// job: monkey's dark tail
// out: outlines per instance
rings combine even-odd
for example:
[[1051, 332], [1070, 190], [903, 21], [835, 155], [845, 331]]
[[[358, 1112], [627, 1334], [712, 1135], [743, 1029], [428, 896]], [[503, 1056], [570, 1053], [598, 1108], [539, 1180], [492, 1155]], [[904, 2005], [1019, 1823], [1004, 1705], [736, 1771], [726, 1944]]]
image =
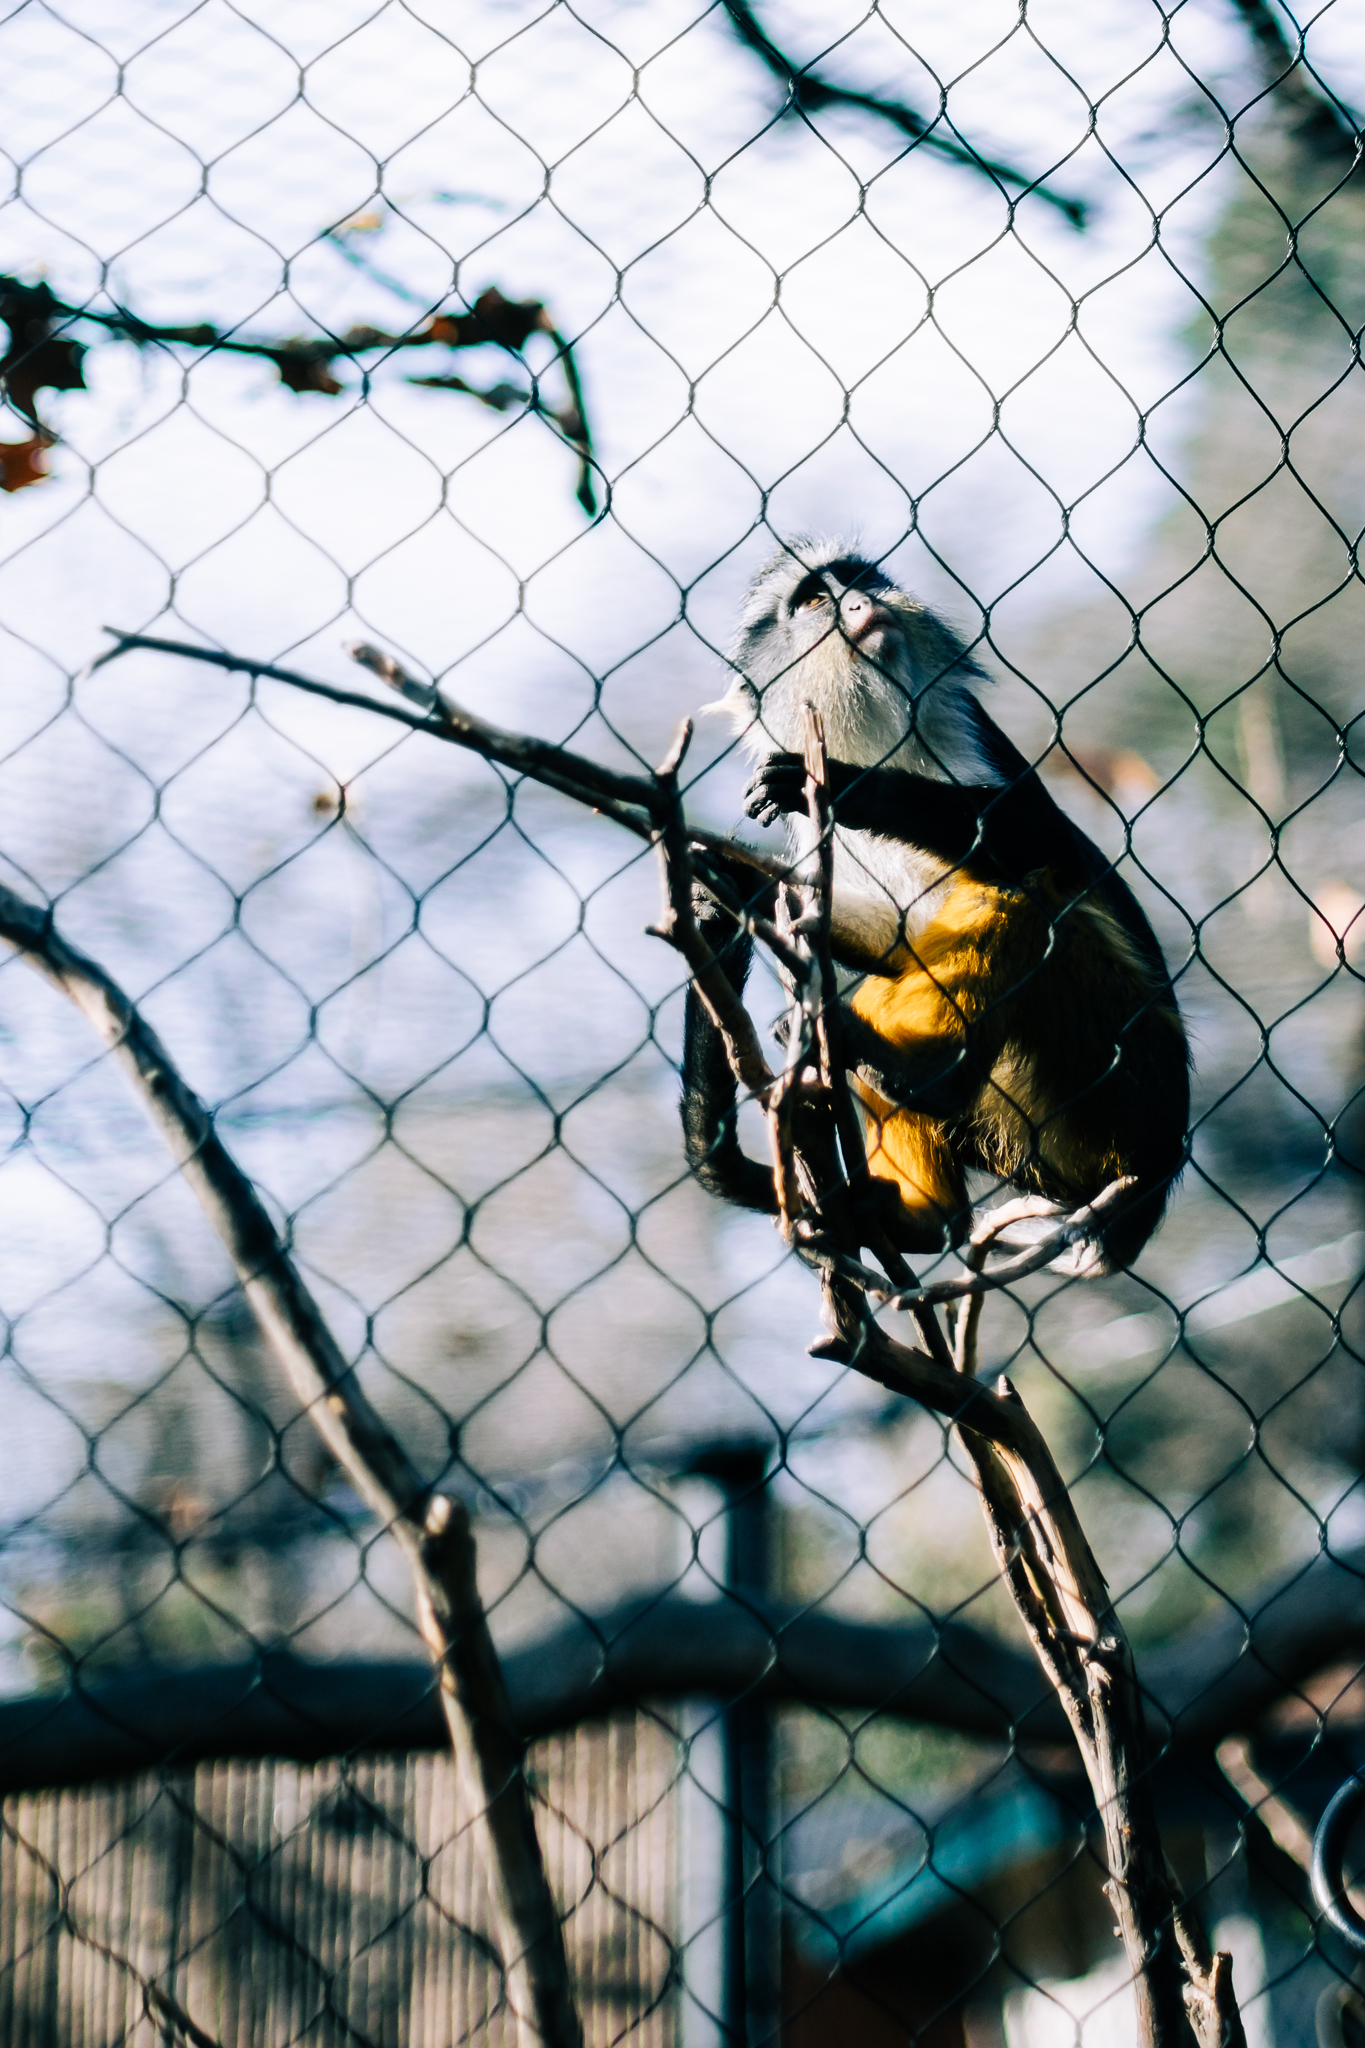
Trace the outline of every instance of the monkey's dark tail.
[[1352, 1828], [1365, 1804], [1365, 1778], [1357, 1772], [1340, 1787], [1324, 1811], [1315, 1834], [1311, 1868], [1311, 1880], [1314, 1897], [1326, 1920], [1358, 1954], [1365, 1954], [1365, 1923], [1347, 1895], [1345, 1869], [1346, 1852]]
[[[689, 988], [686, 1001], [681, 1112], [687, 1161], [698, 1183], [717, 1198], [773, 1216], [779, 1209], [771, 1171], [745, 1155], [737, 1138], [737, 1085], [720, 1035], [695, 991]], [[699, 894], [696, 906], [697, 920], [738, 995], [742, 995], [751, 960], [752, 942], [716, 905]]]
[[681, 1106], [687, 1160], [695, 1179], [708, 1193], [743, 1207], [775, 1216], [778, 1206], [771, 1171], [745, 1155], [738, 1141], [733, 1101], [727, 1114], [716, 1115], [713, 1101], [693, 1094], [685, 1090]]

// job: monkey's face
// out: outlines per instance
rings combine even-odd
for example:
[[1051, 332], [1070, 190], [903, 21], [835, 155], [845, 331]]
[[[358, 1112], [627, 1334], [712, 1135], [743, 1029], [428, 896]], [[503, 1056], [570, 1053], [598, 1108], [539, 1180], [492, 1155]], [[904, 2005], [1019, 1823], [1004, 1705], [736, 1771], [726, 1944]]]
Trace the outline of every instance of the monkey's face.
[[904, 609], [910, 602], [877, 567], [848, 552], [836, 552], [831, 560], [819, 559], [827, 551], [798, 549], [778, 560], [755, 582], [746, 605], [740, 632], [745, 669], [757, 680], [771, 682], [816, 652], [832, 656], [849, 675], [854, 654], [875, 661], [883, 651], [895, 659], [904, 656]]
[[916, 688], [915, 629], [924, 612], [875, 567], [842, 545], [795, 544], [759, 575], [749, 593], [732, 659], [741, 673], [722, 702], [754, 755], [801, 748], [803, 705], [814, 704], [823, 715], [830, 751], [840, 759], [873, 764], [902, 746], [913, 729]]
[[[903, 621], [895, 608], [895, 599], [903, 597], [872, 566], [853, 561], [841, 561], [821, 570], [813, 571], [803, 577], [786, 601], [792, 645], [798, 660], [832, 640], [842, 642], [844, 648], [875, 662], [888, 652], [893, 660], [904, 655]], [[894, 637], [894, 648], [887, 644]]]

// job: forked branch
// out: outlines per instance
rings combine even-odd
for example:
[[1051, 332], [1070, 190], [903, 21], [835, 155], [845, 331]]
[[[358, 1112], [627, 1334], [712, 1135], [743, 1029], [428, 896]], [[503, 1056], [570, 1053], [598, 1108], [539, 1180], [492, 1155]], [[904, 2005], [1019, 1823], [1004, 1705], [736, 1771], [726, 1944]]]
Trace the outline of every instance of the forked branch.
[[[1031, 1640], [1072, 1726], [1104, 1829], [1111, 1901], [1132, 1972], [1143, 2048], [1174, 2048], [1192, 2029], [1200, 2048], [1244, 2048], [1228, 1956], [1211, 1957], [1203, 1929], [1175, 1892], [1164, 1861], [1152, 1795], [1152, 1762], [1130, 1646], [1052, 1453], [1013, 1387], [1002, 1378], [990, 1394], [974, 1379], [976, 1322], [983, 1292], [1047, 1265], [1065, 1248], [1090, 1236], [1097, 1218], [1122, 1197], [1126, 1183], [1117, 1183], [994, 1274], [979, 1270], [994, 1239], [1024, 1220], [1038, 1220], [1035, 1204], [1016, 1204], [981, 1221], [963, 1279], [924, 1288], [897, 1272], [883, 1245], [871, 1244], [898, 1284], [888, 1296], [849, 1277], [871, 1232], [856, 1221], [853, 1139], [843, 1139], [845, 1175], [840, 1180], [832, 1143], [803, 1158], [803, 1127], [772, 1118], [780, 1179], [816, 1193], [806, 1225], [835, 1256], [825, 1261], [821, 1288], [830, 1338], [820, 1349], [953, 1419], [975, 1471], [992, 1546]], [[801, 875], [795, 934], [807, 944], [808, 970], [789, 981], [792, 1004], [788, 1042], [801, 1059], [818, 1047], [825, 1086], [845, 1086], [845, 1064], [831, 1049], [838, 1016], [833, 983], [819, 951], [830, 921], [831, 833], [822, 732], [812, 712], [807, 729], [808, 804], [819, 835], [817, 856]], [[905, 1350], [878, 1327], [871, 1310], [886, 1301], [913, 1308], [929, 1355]], [[934, 1303], [963, 1301], [955, 1357], [938, 1329]]]
[[358, 1493], [399, 1542], [413, 1571], [421, 1629], [440, 1671], [440, 1689], [464, 1804], [481, 1836], [508, 1996], [524, 2048], [581, 2048], [581, 2030], [572, 2000], [562, 1932], [537, 1841], [520, 1743], [477, 1589], [475, 1543], [465, 1503], [431, 1488], [369, 1402], [252, 1186], [218, 1138], [210, 1114], [180, 1076], [159, 1038], [103, 969], [60, 938], [50, 915], [0, 885], [0, 934], [82, 1012], [132, 1082], [231, 1258], [245, 1295], [303, 1407]]
[[[527, 774], [601, 811], [659, 848], [666, 890], [661, 933], [680, 951], [722, 1037], [737, 1080], [767, 1109], [782, 1229], [796, 1253], [819, 1272], [827, 1337], [811, 1348], [918, 1402], [955, 1425], [975, 1471], [992, 1546], [1029, 1636], [1072, 1727], [1104, 1831], [1110, 1895], [1132, 1973], [1143, 2048], [1230, 2048], [1245, 2048], [1227, 1956], [1212, 1957], [1196, 1917], [1178, 1898], [1164, 1860], [1151, 1793], [1152, 1762], [1130, 1646], [1052, 1453], [1014, 1388], [1003, 1378], [988, 1388], [974, 1377], [976, 1329], [983, 1294], [1039, 1269], [1084, 1236], [1126, 1189], [1118, 1182], [995, 1272], [981, 1270], [994, 1240], [1021, 1215], [996, 1212], [981, 1219], [962, 1279], [921, 1287], [868, 1209], [865, 1146], [839, 1043], [839, 1007], [829, 944], [832, 834], [822, 733], [812, 713], [807, 732], [808, 805], [817, 830], [816, 858], [798, 866], [775, 862], [685, 825], [677, 776], [691, 728], [682, 729], [667, 759], [651, 778], [617, 776], [564, 750], [485, 726], [371, 648], [353, 650], [359, 660], [423, 709], [419, 716], [281, 670], [203, 649], [123, 634], [106, 661], [141, 645], [276, 679], [393, 717]], [[742, 921], [771, 951], [791, 998], [786, 1070], [774, 1076], [746, 1010], [699, 933], [691, 906], [694, 874], [733, 907], [733, 877], [747, 870], [776, 882], [777, 914], [770, 927], [745, 913]], [[902, 1346], [877, 1325], [875, 1309], [890, 1302], [911, 1309], [924, 1350]], [[935, 1304], [963, 1303], [951, 1348], [937, 1320]], [[885, 1283], [861, 1262], [865, 1247], [884, 1268]]]
[[[277, 665], [194, 644], [107, 628], [117, 643], [89, 665], [90, 674], [133, 652], [143, 650], [173, 655], [231, 672], [272, 680], [333, 703], [377, 715], [485, 758], [603, 813], [637, 837], [651, 844], [667, 820], [670, 799], [654, 777], [622, 775], [555, 744], [501, 729], [452, 703], [442, 693], [410, 676], [394, 659], [361, 642], [349, 649], [353, 658], [410, 701], [427, 706], [423, 713], [326, 683]], [[687, 828], [702, 876], [714, 860], [723, 872], [737, 871], [772, 880], [789, 874], [789, 865], [703, 829]]]

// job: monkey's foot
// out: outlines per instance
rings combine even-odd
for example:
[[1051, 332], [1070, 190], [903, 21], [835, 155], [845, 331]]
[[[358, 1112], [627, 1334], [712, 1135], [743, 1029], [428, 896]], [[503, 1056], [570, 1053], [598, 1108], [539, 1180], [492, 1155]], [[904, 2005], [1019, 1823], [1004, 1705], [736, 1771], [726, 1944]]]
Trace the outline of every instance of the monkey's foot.
[[972, 1247], [982, 1249], [995, 1244], [1018, 1248], [1039, 1244], [1049, 1233], [1049, 1226], [1070, 1213], [1063, 1204], [1040, 1196], [1027, 1196], [1016, 1198], [979, 1213], [974, 1222], [969, 1241]]
[[[965, 1259], [972, 1271], [981, 1272], [988, 1248], [1042, 1249], [1055, 1242], [1058, 1255], [1044, 1262], [1050, 1270], [1071, 1278], [1103, 1277], [1112, 1270], [1101, 1238], [1089, 1232], [1095, 1210], [1109, 1207], [1132, 1182], [1129, 1178], [1113, 1182], [1095, 1202], [1072, 1211], [1060, 1203], [1041, 1196], [1021, 1196], [982, 1213], [973, 1227]], [[1084, 1225], [1086, 1235], [1077, 1233], [1077, 1224]]]

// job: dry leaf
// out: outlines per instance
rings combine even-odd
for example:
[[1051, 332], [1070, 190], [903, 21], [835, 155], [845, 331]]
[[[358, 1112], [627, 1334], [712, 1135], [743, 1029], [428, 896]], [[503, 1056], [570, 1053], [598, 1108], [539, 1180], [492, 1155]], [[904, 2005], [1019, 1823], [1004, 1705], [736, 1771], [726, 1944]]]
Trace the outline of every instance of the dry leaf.
[[67, 312], [45, 284], [28, 287], [9, 277], [0, 278], [0, 317], [9, 331], [9, 344], [0, 362], [0, 375], [8, 401], [38, 429], [42, 426], [34, 409], [38, 389], [86, 389], [82, 368], [85, 346], [53, 331], [54, 323]]
[[282, 383], [294, 393], [314, 392], [332, 396], [339, 395], [346, 388], [332, 373], [330, 366], [337, 352], [333, 344], [299, 341], [286, 344], [278, 349], [262, 351], [276, 366]]
[[35, 408], [36, 394], [41, 387], [62, 390], [86, 389], [81, 362], [86, 351], [84, 344], [62, 337], [48, 337], [30, 345], [12, 342], [10, 349], [0, 361], [0, 378], [4, 380], [5, 394], [18, 411], [37, 424]]
[[19, 442], [0, 442], [0, 490], [10, 493], [47, 479], [49, 474], [44, 458], [47, 450], [53, 445], [53, 437], [40, 433]]
[[550, 323], [543, 303], [535, 301], [518, 302], [509, 300], [495, 287], [490, 287], [478, 296], [470, 313], [437, 316], [424, 333], [413, 338], [415, 342], [429, 341], [460, 348], [495, 343], [512, 350], [520, 350], [533, 332], [549, 331]]

